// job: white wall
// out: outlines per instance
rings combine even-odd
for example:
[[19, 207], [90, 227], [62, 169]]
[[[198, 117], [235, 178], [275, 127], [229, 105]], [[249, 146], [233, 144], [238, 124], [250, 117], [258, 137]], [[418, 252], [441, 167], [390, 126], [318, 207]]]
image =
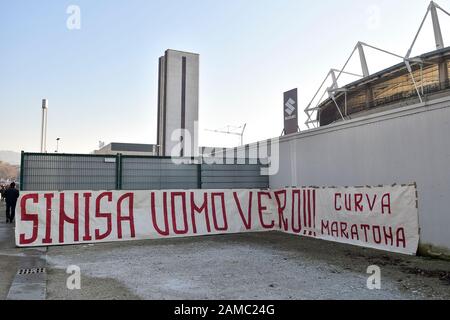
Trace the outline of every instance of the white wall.
[[278, 174], [270, 177], [270, 188], [289, 186], [345, 186], [372, 185], [417, 182], [419, 196], [419, 219], [421, 231], [421, 244], [441, 247], [432, 249], [450, 250], [450, 97], [422, 104], [406, 107], [312, 130], [282, 138], [280, 142], [280, 168]]
[[[165, 108], [166, 116], [165, 156], [171, 155], [171, 151], [175, 146], [179, 144], [179, 141], [172, 141], [171, 138], [174, 131], [181, 128], [181, 113], [182, 99], [181, 95], [182, 89], [182, 58], [186, 56], [186, 73], [185, 120], [186, 128], [191, 134], [193, 139], [195, 134], [194, 125], [195, 121], [198, 121], [199, 91], [199, 55], [191, 53], [183, 52], [172, 50], [167, 50], [167, 54], [165, 60], [167, 64], [167, 80]], [[192, 145], [186, 140], [185, 150]]]

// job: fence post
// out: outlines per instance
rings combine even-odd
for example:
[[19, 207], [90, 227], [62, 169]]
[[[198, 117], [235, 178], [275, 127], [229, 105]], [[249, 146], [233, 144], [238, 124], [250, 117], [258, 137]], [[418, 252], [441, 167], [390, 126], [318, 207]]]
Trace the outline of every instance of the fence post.
[[197, 183], [198, 189], [202, 189], [202, 169], [201, 171], [203, 159], [201, 156], [199, 162], [197, 165]]
[[24, 189], [24, 151], [21, 151], [21, 157], [20, 174], [20, 183], [19, 187], [20, 191], [23, 191]]
[[117, 190], [121, 190], [122, 188], [122, 153], [121, 155], [120, 153], [116, 155], [116, 188]]

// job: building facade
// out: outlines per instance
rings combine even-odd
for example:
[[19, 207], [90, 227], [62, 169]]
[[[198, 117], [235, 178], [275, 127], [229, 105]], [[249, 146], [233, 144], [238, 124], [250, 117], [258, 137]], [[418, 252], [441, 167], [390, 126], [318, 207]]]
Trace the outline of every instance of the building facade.
[[120, 143], [114, 142], [100, 148], [99, 150], [94, 151], [94, 154], [109, 155], [114, 155], [118, 154], [127, 155], [150, 156], [157, 156], [157, 146], [152, 144], [147, 144], [125, 143]]
[[198, 120], [199, 92], [199, 56], [198, 54], [172, 50], [166, 50], [165, 55], [159, 58], [158, 99], [158, 120], [157, 137], [158, 155], [163, 156], [193, 156], [196, 149], [197, 135], [197, 131], [195, 127]]

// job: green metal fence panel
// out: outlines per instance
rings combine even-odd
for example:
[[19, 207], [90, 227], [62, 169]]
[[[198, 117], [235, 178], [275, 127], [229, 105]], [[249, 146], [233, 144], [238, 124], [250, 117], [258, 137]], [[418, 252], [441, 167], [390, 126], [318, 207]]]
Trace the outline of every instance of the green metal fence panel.
[[71, 155], [61, 154], [39, 154], [23, 153], [21, 171], [22, 179], [21, 188], [25, 191], [42, 191], [65, 190], [113, 190], [117, 188], [116, 173], [116, 156]]
[[259, 164], [201, 164], [201, 181], [202, 189], [231, 189], [229, 188], [237, 189], [241, 188], [246, 189], [265, 189], [269, 188], [269, 176], [261, 174], [261, 169], [266, 166]]
[[198, 170], [194, 160], [187, 158], [183, 159], [181, 158], [175, 159], [179, 162], [183, 160], [183, 164], [178, 164], [170, 158], [144, 157], [122, 156], [122, 189], [127, 190], [151, 190], [174, 189], [198, 189]]
[[202, 164], [201, 159], [187, 158], [153, 157], [120, 155], [47, 154], [23, 152], [21, 162], [21, 189], [25, 191], [83, 190], [155, 190], [178, 189], [182, 190], [191, 189], [209, 189], [252, 188], [265, 189], [269, 187], [269, 177], [261, 175], [261, 170], [264, 166], [260, 164], [249, 164], [255, 162], [247, 160], [239, 164]]

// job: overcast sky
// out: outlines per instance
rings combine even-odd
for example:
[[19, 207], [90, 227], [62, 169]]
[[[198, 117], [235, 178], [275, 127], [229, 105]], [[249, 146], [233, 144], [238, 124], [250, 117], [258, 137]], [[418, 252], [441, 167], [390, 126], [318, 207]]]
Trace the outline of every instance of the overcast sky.
[[[49, 99], [48, 151], [55, 149], [57, 136], [61, 138], [60, 151], [70, 153], [86, 153], [98, 148], [98, 141], [117, 142], [156, 143], [157, 91], [157, 76], [158, 58], [168, 48], [200, 53], [200, 145], [233, 146], [239, 144], [239, 137], [211, 133], [204, 130], [248, 123], [245, 143], [278, 136], [283, 126], [282, 95], [284, 91], [299, 87], [300, 109], [304, 108], [330, 68], [340, 68], [359, 40], [405, 56], [428, 6], [428, 0], [342, 0], [338, 1], [262, 0], [71, 0], [0, 0], [0, 116], [3, 132], [0, 138], [0, 150], [38, 151], [40, 143], [41, 98]], [[401, 60], [368, 49], [367, 56], [370, 71], [374, 72]], [[435, 50], [431, 22], [428, 22], [418, 42], [415, 54]], [[67, 7], [77, 4], [81, 11], [81, 29], [67, 29]], [[450, 17], [440, 14], [445, 44], [450, 44]], [[347, 71], [360, 72], [356, 55]], [[445, 9], [450, 10], [450, 0], [439, 0], [439, 4]], [[300, 119], [302, 130], [305, 118], [302, 113]]]

